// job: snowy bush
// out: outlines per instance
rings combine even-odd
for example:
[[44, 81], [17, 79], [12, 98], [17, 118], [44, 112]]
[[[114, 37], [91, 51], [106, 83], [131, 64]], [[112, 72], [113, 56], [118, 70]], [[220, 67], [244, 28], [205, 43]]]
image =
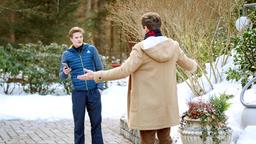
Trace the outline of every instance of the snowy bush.
[[0, 83], [4, 88], [5, 94], [11, 94], [13, 88], [10, 87], [10, 83], [18, 83], [22, 85], [25, 92], [30, 93], [49, 94], [55, 92], [50, 85], [56, 83], [63, 83], [65, 88], [68, 93], [70, 89], [70, 82], [61, 82], [59, 78], [59, 67], [61, 54], [67, 46], [63, 45], [59, 45], [55, 43], [48, 45], [44, 45], [40, 42], [39, 42], [35, 44], [30, 43], [26, 44], [13, 45], [9, 44], [1, 48], [0, 59], [0, 63], [1, 67], [0, 69], [1, 73], [0, 78]]

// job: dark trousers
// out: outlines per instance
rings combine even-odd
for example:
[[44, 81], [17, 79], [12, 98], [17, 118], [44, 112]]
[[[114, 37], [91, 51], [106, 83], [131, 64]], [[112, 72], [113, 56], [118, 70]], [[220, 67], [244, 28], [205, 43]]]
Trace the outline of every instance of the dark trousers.
[[101, 113], [102, 106], [101, 105], [101, 97], [99, 92], [96, 88], [92, 90], [84, 91], [80, 91], [74, 90], [72, 93], [72, 105], [74, 124], [74, 138], [75, 144], [83, 144], [85, 143], [85, 139], [84, 130], [85, 125], [84, 125], [86, 109], [88, 113], [91, 125], [91, 132], [92, 144], [103, 144], [103, 140], [102, 133], [101, 124], [102, 120]]
[[172, 141], [170, 137], [170, 128], [162, 128], [164, 129], [152, 130], [140, 130], [141, 144], [154, 144], [156, 139], [156, 134], [159, 141], [159, 144], [172, 144]]

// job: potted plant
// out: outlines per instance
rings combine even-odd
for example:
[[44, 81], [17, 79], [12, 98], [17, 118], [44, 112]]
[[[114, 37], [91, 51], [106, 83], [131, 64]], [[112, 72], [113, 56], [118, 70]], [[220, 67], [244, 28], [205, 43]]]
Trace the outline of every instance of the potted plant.
[[209, 101], [190, 101], [188, 104], [188, 111], [184, 112], [181, 118], [180, 127], [181, 141], [182, 139], [183, 144], [189, 144], [193, 143], [198, 144], [229, 144], [231, 140], [231, 136], [232, 132], [230, 127], [227, 126], [227, 116], [225, 115], [225, 111], [230, 107], [230, 103], [228, 101], [232, 96], [228, 95], [224, 94], [222, 94], [218, 97], [215, 96], [211, 97]]

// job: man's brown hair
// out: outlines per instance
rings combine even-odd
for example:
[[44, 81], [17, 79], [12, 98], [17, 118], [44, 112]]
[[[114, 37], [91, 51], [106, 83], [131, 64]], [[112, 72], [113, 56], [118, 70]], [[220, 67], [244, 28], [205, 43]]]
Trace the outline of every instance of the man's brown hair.
[[161, 25], [161, 19], [159, 14], [155, 12], [148, 12], [144, 14], [143, 14], [141, 18], [141, 22], [144, 29], [144, 25], [145, 27], [146, 25], [149, 30], [153, 30], [160, 29]]
[[72, 37], [74, 33], [79, 32], [83, 34], [84, 34], [84, 30], [82, 28], [78, 27], [72, 27], [69, 32], [68, 36], [71, 38]]

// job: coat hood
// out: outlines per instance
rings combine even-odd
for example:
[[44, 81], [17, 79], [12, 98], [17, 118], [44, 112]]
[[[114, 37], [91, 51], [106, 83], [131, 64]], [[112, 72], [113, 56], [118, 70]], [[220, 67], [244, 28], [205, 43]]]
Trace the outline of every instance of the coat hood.
[[179, 46], [177, 42], [171, 39], [164, 36], [161, 36], [157, 37], [150, 37], [143, 41], [142, 42], [142, 48], [145, 53], [154, 60], [158, 62], [164, 62], [169, 61], [171, 57], [172, 57], [174, 53], [176, 48]]

